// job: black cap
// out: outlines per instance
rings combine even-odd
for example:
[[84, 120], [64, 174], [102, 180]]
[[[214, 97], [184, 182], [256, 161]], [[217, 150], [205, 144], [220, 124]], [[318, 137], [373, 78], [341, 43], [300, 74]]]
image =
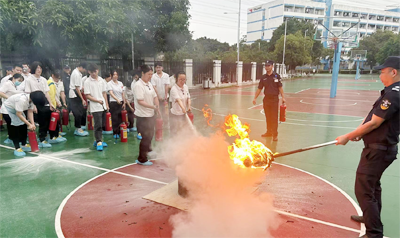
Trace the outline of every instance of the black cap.
[[6, 66], [5, 69], [7, 71], [12, 71], [12, 66]]
[[274, 63], [274, 61], [270, 60], [266, 60], [265, 64], [268, 65], [273, 65]]
[[65, 65], [64, 68], [65, 69], [70, 69], [70, 66], [69, 65]]
[[396, 69], [400, 69], [400, 56], [389, 56], [386, 60], [384, 64], [383, 65], [375, 66], [374, 69], [379, 70], [383, 69], [388, 67]]

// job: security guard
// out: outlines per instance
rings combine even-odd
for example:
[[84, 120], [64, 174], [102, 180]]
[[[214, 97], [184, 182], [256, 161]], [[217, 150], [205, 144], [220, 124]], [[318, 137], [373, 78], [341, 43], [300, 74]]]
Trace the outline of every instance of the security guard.
[[381, 187], [380, 178], [385, 170], [396, 158], [398, 148], [400, 129], [399, 130], [400, 114], [399, 108], [400, 100], [400, 56], [392, 56], [387, 58], [384, 64], [374, 69], [381, 69], [380, 78], [385, 87], [381, 92], [381, 95], [374, 104], [372, 109], [359, 127], [355, 130], [347, 134], [340, 136], [336, 139], [340, 145], [346, 145], [349, 140], [356, 141], [363, 139], [365, 146], [362, 152], [360, 161], [356, 172], [355, 193], [358, 201], [363, 212], [363, 216], [351, 216], [352, 220], [365, 223], [366, 229], [366, 234], [361, 237], [376, 238], [383, 238], [383, 225], [380, 218], [381, 205]]
[[264, 95], [263, 103], [264, 113], [266, 118], [267, 128], [267, 133], [260, 135], [263, 137], [273, 137], [273, 141], [278, 141], [278, 119], [279, 97], [280, 93], [282, 97], [282, 104], [285, 104], [284, 93], [282, 87], [281, 76], [273, 71], [273, 66], [274, 62], [271, 60], [267, 60], [265, 65], [266, 73], [262, 78], [259, 83], [253, 102], [254, 105], [256, 105], [256, 100], [264, 87]]

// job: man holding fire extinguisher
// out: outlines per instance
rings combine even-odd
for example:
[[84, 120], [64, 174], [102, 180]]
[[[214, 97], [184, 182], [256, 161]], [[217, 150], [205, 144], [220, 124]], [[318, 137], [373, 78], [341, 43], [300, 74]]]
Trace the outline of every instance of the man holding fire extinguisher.
[[273, 137], [273, 141], [278, 141], [278, 118], [279, 98], [279, 94], [281, 94], [282, 100], [282, 105], [285, 105], [284, 93], [282, 88], [282, 84], [280, 75], [273, 71], [273, 66], [274, 62], [271, 60], [267, 60], [265, 65], [266, 73], [260, 80], [255, 96], [253, 100], [253, 104], [256, 105], [256, 100], [264, 87], [264, 95], [263, 103], [264, 113], [266, 118], [267, 128], [267, 132], [261, 135], [263, 137]]

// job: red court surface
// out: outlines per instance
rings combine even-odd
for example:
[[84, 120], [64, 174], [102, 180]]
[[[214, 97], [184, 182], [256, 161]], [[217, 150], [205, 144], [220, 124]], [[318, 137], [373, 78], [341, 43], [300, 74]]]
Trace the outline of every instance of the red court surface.
[[[144, 178], [134, 178], [122, 174], [106, 173], [89, 181], [70, 194], [63, 202], [59, 208], [56, 218], [56, 229], [59, 237], [171, 237], [173, 228], [169, 222], [169, 216], [183, 211], [143, 199], [142, 197], [176, 179], [173, 171], [159, 161], [155, 161], [153, 166], [145, 167], [133, 164], [116, 171], [142, 177]], [[359, 237], [360, 224], [350, 221], [350, 214], [356, 214], [360, 210], [351, 198], [339, 189], [325, 180], [303, 171], [280, 164], [273, 164], [266, 175], [265, 180], [258, 188], [257, 192], [266, 192], [273, 195], [275, 209], [279, 214], [280, 227], [270, 232], [275, 237]]]

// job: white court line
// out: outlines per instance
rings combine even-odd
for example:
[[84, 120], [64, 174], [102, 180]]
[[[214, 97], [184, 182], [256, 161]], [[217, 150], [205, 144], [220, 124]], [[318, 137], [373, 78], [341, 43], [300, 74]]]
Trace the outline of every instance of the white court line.
[[294, 93], [297, 94], [301, 92], [306, 91], [312, 88], [306, 88], [308, 89], [304, 89], [296, 92]]
[[328, 98], [323, 98], [309, 97], [305, 97], [301, 95], [290, 96], [290, 95], [286, 98], [298, 99], [296, 98], [303, 99], [313, 99], [317, 101], [319, 100], [323, 100], [338, 101], [350, 101], [365, 102], [372, 103], [376, 101], [374, 100], [367, 100], [351, 99], [344, 99]]
[[[331, 92], [319, 91], [318, 90], [317, 94], [329, 95], [330, 93]], [[358, 96], [359, 94], [360, 96], [360, 93], [356, 92]]]
[[345, 105], [335, 105], [325, 104], [313, 103], [303, 102], [303, 100], [300, 100], [300, 103], [312, 105], [328, 106], [339, 106], [337, 107], [342, 106], [353, 106], [357, 105], [357, 103]]

